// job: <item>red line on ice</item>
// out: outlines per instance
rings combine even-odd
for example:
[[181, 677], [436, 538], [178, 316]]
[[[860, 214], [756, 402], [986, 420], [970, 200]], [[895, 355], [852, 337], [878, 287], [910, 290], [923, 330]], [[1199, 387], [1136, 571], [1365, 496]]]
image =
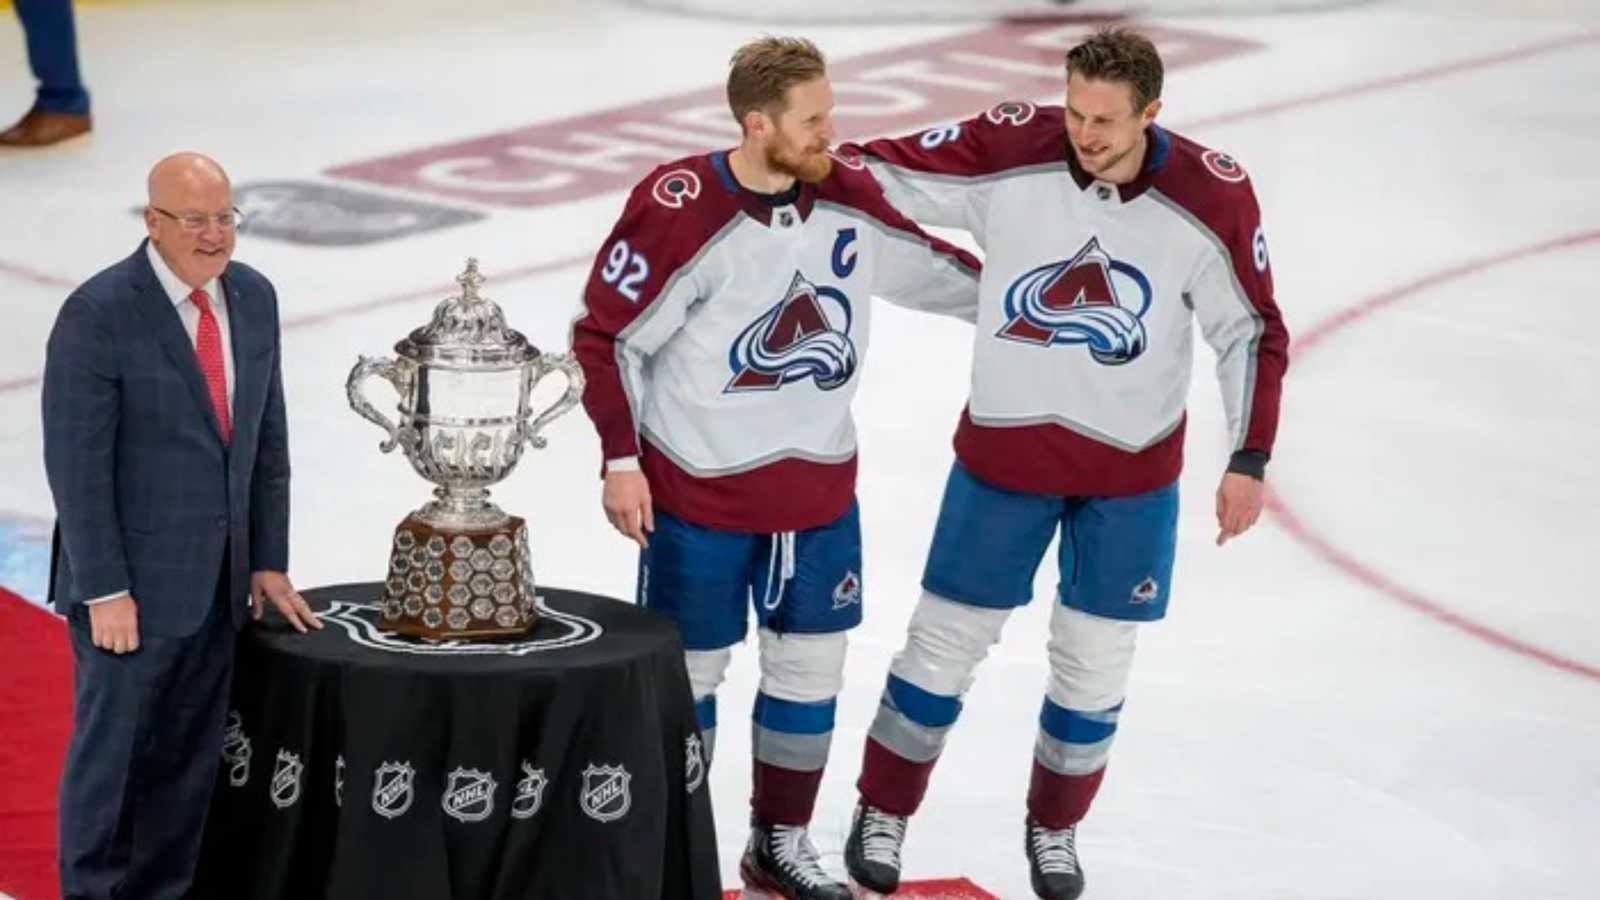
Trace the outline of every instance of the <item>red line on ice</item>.
[[[1326, 563], [1394, 601], [1492, 645], [1561, 670], [1600, 681], [1599, 667], [1552, 652], [1449, 609], [1446, 604], [1429, 598], [1397, 582], [1343, 550], [1311, 528], [1279, 494], [1273, 493], [1268, 500], [1268, 512], [1286, 532]], [[1590, 231], [1542, 242], [1464, 262], [1370, 297], [1327, 318], [1293, 341], [1291, 355], [1302, 358], [1344, 327], [1427, 290], [1513, 262], [1600, 241], [1600, 231]]]

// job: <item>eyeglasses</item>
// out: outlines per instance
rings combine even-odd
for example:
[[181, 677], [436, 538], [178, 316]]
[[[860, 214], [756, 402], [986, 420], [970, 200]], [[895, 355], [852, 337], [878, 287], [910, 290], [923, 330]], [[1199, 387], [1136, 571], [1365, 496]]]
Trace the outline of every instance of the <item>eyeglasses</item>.
[[225, 231], [235, 229], [243, 219], [243, 213], [236, 208], [211, 216], [199, 213], [176, 214], [152, 205], [151, 209], [179, 223], [184, 231], [197, 233], [205, 230], [207, 224], [214, 221], [218, 228]]

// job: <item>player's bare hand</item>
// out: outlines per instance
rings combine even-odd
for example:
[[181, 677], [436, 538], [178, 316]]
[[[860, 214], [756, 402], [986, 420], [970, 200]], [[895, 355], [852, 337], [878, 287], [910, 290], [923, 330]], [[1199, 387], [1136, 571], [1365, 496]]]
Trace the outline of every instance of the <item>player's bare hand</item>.
[[1221, 546], [1231, 539], [1240, 536], [1257, 522], [1264, 506], [1264, 482], [1247, 475], [1230, 472], [1224, 474], [1217, 491], [1217, 502], [1216, 511], [1219, 528], [1216, 545]]
[[270, 602], [285, 619], [299, 632], [306, 633], [308, 629], [320, 629], [324, 627], [284, 573], [270, 570], [254, 571], [251, 576], [251, 603], [253, 619], [259, 621], [263, 616], [265, 602]]
[[111, 599], [88, 605], [92, 643], [96, 647], [118, 655], [137, 651], [139, 647], [139, 637], [137, 619], [137, 605], [131, 594], [125, 593]]
[[637, 543], [642, 548], [648, 546], [647, 534], [654, 531], [653, 509], [650, 488], [643, 473], [637, 470], [607, 471], [604, 482], [602, 503], [606, 516], [614, 528]]

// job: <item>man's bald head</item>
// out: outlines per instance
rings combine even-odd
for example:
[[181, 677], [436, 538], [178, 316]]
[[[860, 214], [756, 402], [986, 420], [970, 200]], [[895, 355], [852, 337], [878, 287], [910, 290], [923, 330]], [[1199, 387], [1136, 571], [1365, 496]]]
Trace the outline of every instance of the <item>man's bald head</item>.
[[[234, 250], [235, 234], [232, 221], [233, 200], [228, 176], [216, 161], [196, 152], [179, 152], [163, 158], [151, 170], [147, 179], [148, 201], [144, 216], [150, 240], [170, 269], [190, 288], [200, 288], [222, 274]], [[217, 224], [219, 215], [227, 218], [229, 225]]]
[[157, 162], [152, 168], [147, 179], [148, 198], [151, 204], [164, 205], [171, 193], [189, 188], [215, 187], [219, 185], [231, 193], [231, 186], [227, 174], [217, 162], [202, 154], [186, 151], [170, 155]]

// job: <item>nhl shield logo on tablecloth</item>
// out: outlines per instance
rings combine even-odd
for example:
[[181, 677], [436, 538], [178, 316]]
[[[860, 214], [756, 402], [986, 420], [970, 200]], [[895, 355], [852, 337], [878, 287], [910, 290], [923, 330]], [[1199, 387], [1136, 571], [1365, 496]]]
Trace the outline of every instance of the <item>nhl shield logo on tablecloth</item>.
[[269, 795], [274, 805], [281, 809], [285, 809], [296, 803], [300, 795], [303, 765], [298, 754], [281, 749], [277, 754], [274, 771], [271, 779]]
[[630, 781], [632, 775], [622, 766], [599, 766], [591, 764], [583, 771], [580, 804], [583, 812], [598, 821], [607, 822], [616, 820], [627, 814], [631, 805]]
[[462, 822], [478, 822], [488, 818], [493, 811], [493, 802], [496, 783], [488, 772], [458, 767], [450, 773], [442, 801], [444, 813]]
[[409, 764], [402, 762], [385, 762], [375, 770], [372, 803], [373, 810], [381, 816], [392, 819], [404, 814], [412, 803], [415, 771]]
[[701, 739], [699, 735], [690, 735], [686, 740], [686, 793], [692, 793], [702, 784], [705, 774], [705, 766]]
[[520, 766], [523, 776], [516, 784], [514, 797], [510, 809], [512, 817], [519, 819], [527, 819], [536, 814], [542, 805], [543, 793], [548, 783], [543, 768], [535, 768], [525, 760]]
[[230, 711], [222, 745], [222, 760], [228, 768], [228, 781], [232, 787], [241, 787], [247, 783], [249, 776], [252, 747], [251, 742], [243, 729], [241, 715], [236, 711]]
[[342, 808], [344, 781], [344, 773], [346, 765], [341, 753], [336, 760], [336, 765], [334, 787], [336, 806]]

